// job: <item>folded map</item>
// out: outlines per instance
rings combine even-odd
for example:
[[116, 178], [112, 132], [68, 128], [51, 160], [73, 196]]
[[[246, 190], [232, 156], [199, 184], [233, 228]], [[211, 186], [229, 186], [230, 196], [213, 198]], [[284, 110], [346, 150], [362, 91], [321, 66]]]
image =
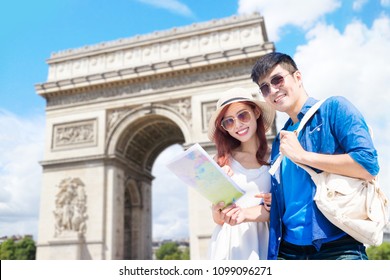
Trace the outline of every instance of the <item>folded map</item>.
[[221, 201], [225, 202], [226, 206], [232, 203], [243, 195], [243, 191], [238, 186], [198, 143], [196, 143], [181, 154], [172, 159], [167, 165], [168, 168], [185, 183], [189, 186], [192, 187], [204, 197], [214, 204], [216, 204]]

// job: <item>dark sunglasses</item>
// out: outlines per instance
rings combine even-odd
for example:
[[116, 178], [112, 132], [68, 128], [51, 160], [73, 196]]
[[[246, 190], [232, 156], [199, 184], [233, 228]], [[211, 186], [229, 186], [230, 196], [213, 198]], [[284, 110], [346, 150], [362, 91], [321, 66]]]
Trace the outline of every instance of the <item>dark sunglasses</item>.
[[275, 88], [279, 88], [284, 85], [285, 77], [293, 73], [289, 73], [283, 76], [279, 74], [275, 75], [271, 80], [270, 83], [264, 83], [260, 85], [260, 90], [264, 98], [265, 98], [270, 94], [271, 90], [270, 85], [271, 85]]
[[245, 110], [242, 111], [235, 116], [237, 117], [228, 117], [222, 120], [221, 122], [221, 126], [227, 131], [234, 129], [236, 120], [240, 121], [242, 123], [249, 123], [251, 119], [251, 115], [249, 111]]

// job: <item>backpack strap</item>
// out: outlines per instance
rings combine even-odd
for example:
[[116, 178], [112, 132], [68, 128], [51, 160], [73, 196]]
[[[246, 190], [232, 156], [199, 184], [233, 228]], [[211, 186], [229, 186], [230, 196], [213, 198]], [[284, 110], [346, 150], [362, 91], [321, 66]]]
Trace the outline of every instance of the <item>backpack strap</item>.
[[[307, 112], [302, 119], [296, 131], [295, 132], [297, 136], [298, 136], [301, 131], [306, 124], [309, 119], [313, 116], [318, 109], [326, 99], [322, 99], [313, 105]], [[284, 156], [280, 153], [279, 154], [277, 158], [274, 162], [269, 171], [270, 175], [274, 175], [279, 168]]]

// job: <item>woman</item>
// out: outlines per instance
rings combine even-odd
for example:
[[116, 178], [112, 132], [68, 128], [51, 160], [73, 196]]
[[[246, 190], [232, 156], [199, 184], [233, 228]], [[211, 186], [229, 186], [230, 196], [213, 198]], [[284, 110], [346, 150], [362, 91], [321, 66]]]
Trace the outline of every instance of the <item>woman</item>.
[[215, 143], [217, 150], [215, 160], [244, 191], [244, 195], [233, 204], [224, 206], [222, 202], [212, 206], [212, 216], [217, 225], [212, 235], [209, 253], [209, 259], [266, 259], [268, 247], [268, 225], [271, 196], [269, 192], [270, 188], [269, 162], [270, 152], [265, 133], [270, 129], [276, 113], [265, 102], [254, 98], [248, 89], [234, 88], [225, 92], [217, 103], [217, 109], [213, 114], [210, 120], [208, 133], [209, 139]]

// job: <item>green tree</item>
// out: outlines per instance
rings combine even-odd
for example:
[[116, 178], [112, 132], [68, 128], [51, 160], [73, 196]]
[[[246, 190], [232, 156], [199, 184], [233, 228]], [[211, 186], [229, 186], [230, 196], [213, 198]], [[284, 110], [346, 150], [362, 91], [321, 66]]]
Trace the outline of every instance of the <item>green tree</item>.
[[188, 247], [186, 247], [182, 253], [181, 258], [183, 260], [189, 260], [190, 258], [190, 251]]
[[36, 246], [34, 241], [31, 237], [25, 236], [22, 240], [16, 241], [11, 238], [9, 238], [0, 244], [0, 260], [34, 260], [36, 252]]
[[189, 259], [189, 249], [187, 248], [183, 251], [181, 250], [176, 242], [168, 242], [163, 244], [162, 244], [158, 250], [156, 252], [156, 258], [159, 260], [180, 260]]
[[34, 240], [30, 237], [26, 236], [21, 240], [15, 243], [15, 259], [20, 260], [35, 260], [36, 250], [36, 246]]
[[0, 258], [2, 260], [15, 260], [15, 243], [13, 239], [8, 239], [1, 243]]
[[388, 242], [384, 242], [379, 246], [372, 246], [366, 249], [367, 252], [368, 258], [371, 260], [390, 260], [390, 243]]

